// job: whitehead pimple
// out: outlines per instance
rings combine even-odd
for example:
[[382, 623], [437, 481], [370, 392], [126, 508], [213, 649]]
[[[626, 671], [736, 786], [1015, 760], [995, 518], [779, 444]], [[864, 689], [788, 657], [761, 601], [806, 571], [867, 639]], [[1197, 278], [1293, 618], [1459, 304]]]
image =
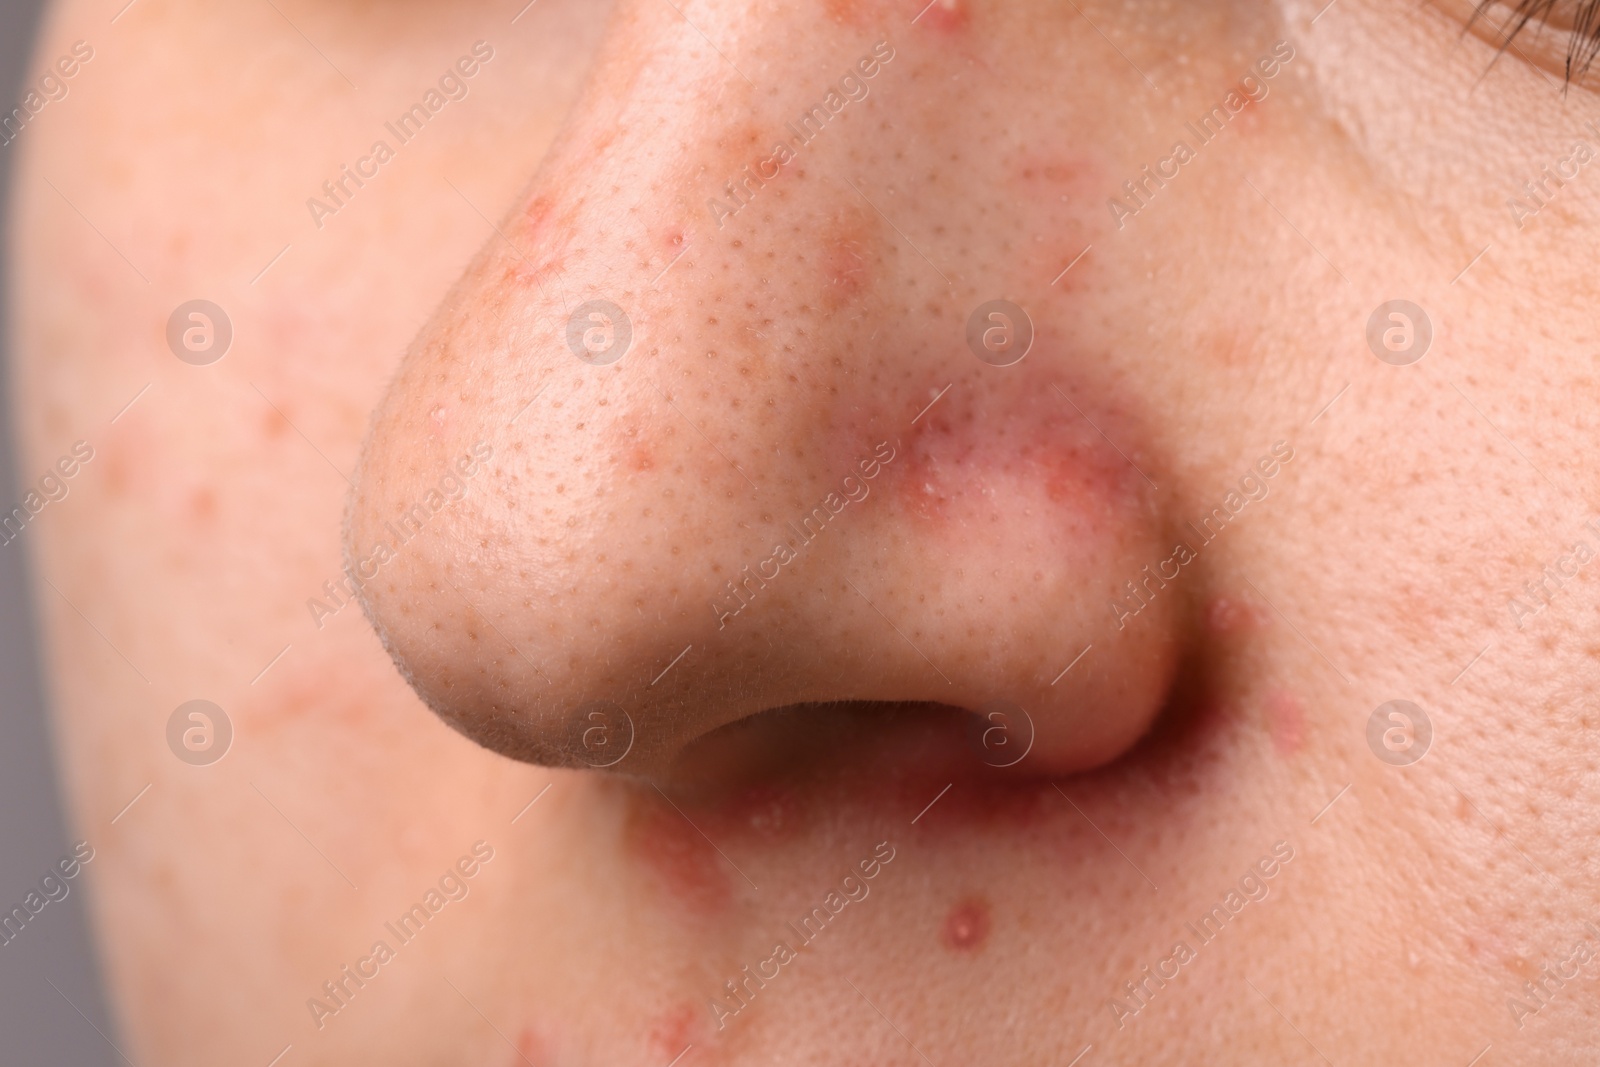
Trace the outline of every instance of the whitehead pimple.
[[975, 953], [983, 947], [989, 937], [992, 926], [992, 907], [985, 896], [969, 896], [957, 902], [949, 912], [941, 928], [940, 939], [946, 949], [954, 952]]

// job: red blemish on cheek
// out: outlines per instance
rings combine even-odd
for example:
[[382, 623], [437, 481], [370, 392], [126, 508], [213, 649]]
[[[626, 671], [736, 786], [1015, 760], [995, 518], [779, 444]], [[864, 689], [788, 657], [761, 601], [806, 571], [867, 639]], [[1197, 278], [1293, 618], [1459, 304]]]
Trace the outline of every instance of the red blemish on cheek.
[[103, 485], [104, 490], [109, 497], [116, 498], [125, 495], [128, 489], [128, 470], [125, 464], [117, 459], [114, 454], [105, 460], [102, 468], [104, 480]]
[[554, 1056], [548, 1044], [530, 1027], [523, 1027], [514, 1046], [518, 1057], [512, 1063], [541, 1067], [554, 1062]]
[[190, 505], [191, 513], [195, 519], [201, 522], [207, 522], [215, 517], [217, 506], [214, 494], [208, 489], [199, 489], [192, 495]]
[[1275, 748], [1280, 755], [1291, 755], [1300, 749], [1304, 741], [1306, 730], [1305, 712], [1302, 704], [1292, 695], [1279, 690], [1269, 695], [1266, 705], [1269, 732]]
[[663, 1062], [671, 1061], [682, 1053], [690, 1045], [703, 1044], [702, 1035], [705, 1010], [703, 1006], [684, 1002], [659, 1017], [650, 1028], [649, 1039], [657, 1059]]
[[[942, 32], [953, 33], [965, 30], [969, 21], [969, 12], [966, 0], [932, 0], [931, 5], [916, 18], [917, 25], [925, 25]], [[917, 0], [920, 7], [927, 0]]]
[[1254, 100], [1239, 86], [1234, 89], [1244, 100], [1244, 106], [1234, 117], [1231, 123], [1243, 137], [1256, 137], [1268, 127], [1270, 120], [1266, 117], [1264, 108], [1260, 106], [1263, 101]]
[[262, 426], [263, 432], [268, 440], [276, 440], [282, 438], [289, 432], [290, 426], [289, 422], [279, 410], [275, 408], [263, 415]]
[[948, 915], [941, 929], [941, 940], [947, 949], [954, 951], [976, 952], [982, 948], [990, 932], [992, 924], [991, 906], [987, 900], [981, 897], [968, 897], [957, 903]]
[[626, 853], [641, 863], [672, 896], [697, 914], [708, 915], [720, 912], [731, 904], [733, 896], [732, 883], [715, 848], [686, 818], [663, 799], [639, 793], [630, 800], [623, 833], [623, 842]]

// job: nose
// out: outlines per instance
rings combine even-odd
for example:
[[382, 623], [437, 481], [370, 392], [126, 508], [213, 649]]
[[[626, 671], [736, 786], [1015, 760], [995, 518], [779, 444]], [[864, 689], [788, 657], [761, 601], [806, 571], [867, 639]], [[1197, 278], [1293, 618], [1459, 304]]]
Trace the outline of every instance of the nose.
[[948, 73], [968, 16], [944, 5], [919, 24], [835, 3], [826, 15], [710, 1], [688, 12], [649, 0], [619, 8], [597, 69], [557, 148], [410, 351], [374, 420], [347, 529], [346, 556], [374, 625], [415, 690], [445, 720], [482, 744], [520, 760], [665, 777], [707, 746], [780, 717], [790, 733], [819, 729], [843, 706], [883, 720], [970, 718], [973, 762], [1055, 774], [1100, 764], [1135, 743], [1159, 713], [1174, 676], [1187, 600], [1161, 482], [1167, 467], [1140, 402], [1078, 335], [1089, 297], [1048, 290], [981, 221], [994, 195], [982, 164], [965, 162], [962, 143], [982, 117]]

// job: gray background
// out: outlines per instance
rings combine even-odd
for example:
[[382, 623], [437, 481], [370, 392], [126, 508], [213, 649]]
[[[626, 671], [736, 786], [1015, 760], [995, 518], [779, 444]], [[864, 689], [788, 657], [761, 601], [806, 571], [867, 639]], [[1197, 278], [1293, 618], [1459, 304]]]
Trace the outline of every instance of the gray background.
[[[27, 534], [0, 549], [0, 912], [10, 911], [72, 846], [58, 791], [38, 664], [38, 642], [32, 624], [32, 602], [25, 578], [29, 541]], [[111, 1043], [124, 1044], [109, 1024], [83, 908], [84, 879], [94, 875], [91, 863], [63, 901], [48, 904], [11, 943], [0, 946], [0, 1063], [7, 1067], [107, 1067], [124, 1061]], [[0, 112], [18, 106], [42, 2], [37, 0], [0, 0]], [[0, 509], [7, 510], [17, 501], [19, 485], [8, 373], [0, 375]], [[8, 203], [16, 151], [26, 136], [26, 129], [16, 143], [0, 148], [0, 203]], [[9, 286], [0, 290], [0, 354], [9, 365]], [[0, 212], [0, 248], [9, 248], [9, 228]], [[4, 262], [0, 272], [18, 266]]]

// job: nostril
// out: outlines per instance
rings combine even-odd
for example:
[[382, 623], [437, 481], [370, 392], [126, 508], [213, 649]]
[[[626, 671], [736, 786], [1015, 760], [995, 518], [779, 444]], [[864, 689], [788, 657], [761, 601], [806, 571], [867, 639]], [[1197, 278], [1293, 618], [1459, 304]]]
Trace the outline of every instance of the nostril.
[[718, 728], [684, 745], [666, 776], [682, 795], [719, 794], [779, 784], [813, 787], [825, 782], [838, 783], [886, 773], [902, 776], [912, 769], [931, 779], [1013, 780], [1055, 772], [1028, 764], [1036, 734], [1030, 713], [1015, 703], [999, 700], [980, 710], [928, 702], [840, 701], [823, 704], [804, 704], [766, 710]]

